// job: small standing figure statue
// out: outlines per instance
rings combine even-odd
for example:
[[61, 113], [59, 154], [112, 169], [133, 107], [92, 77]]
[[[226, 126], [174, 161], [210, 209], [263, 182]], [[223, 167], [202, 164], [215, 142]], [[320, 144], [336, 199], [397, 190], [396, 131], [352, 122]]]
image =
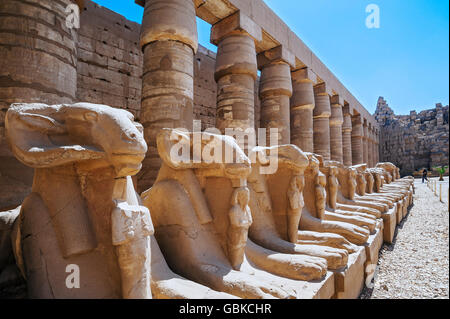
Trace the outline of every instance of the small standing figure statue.
[[124, 178], [116, 179], [116, 183], [114, 191], [114, 199], [116, 206], [112, 213], [112, 236], [113, 244], [116, 248], [122, 280], [122, 289], [123, 297], [127, 299], [152, 299], [151, 289], [150, 268], [151, 264], [150, 245], [150, 236], [154, 234], [154, 230], [149, 211], [146, 207], [141, 205], [140, 201], [134, 190], [132, 178], [128, 176]]

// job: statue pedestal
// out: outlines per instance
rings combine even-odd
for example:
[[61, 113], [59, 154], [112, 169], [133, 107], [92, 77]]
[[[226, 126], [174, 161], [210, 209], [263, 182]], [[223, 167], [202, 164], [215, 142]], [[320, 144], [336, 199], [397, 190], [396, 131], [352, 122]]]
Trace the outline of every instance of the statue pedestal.
[[382, 214], [383, 222], [384, 223], [383, 238], [384, 242], [391, 244], [393, 241], [395, 233], [395, 231], [397, 223], [397, 216], [398, 204], [396, 203], [393, 208], [389, 209], [388, 212]]
[[403, 200], [401, 200], [397, 202], [397, 224], [398, 226], [401, 222], [403, 218], [403, 207], [404, 203]]
[[407, 216], [408, 212], [409, 204], [408, 196], [407, 195], [403, 201], [403, 219]]
[[331, 299], [335, 293], [335, 273], [328, 271], [325, 277], [319, 280], [308, 281], [294, 280], [286, 278], [273, 275], [265, 271], [259, 269], [253, 268], [252, 272], [255, 277], [262, 277], [265, 281], [272, 282], [277, 286], [281, 286], [288, 287], [296, 291], [296, 299]]
[[353, 254], [349, 255], [348, 262], [347, 266], [342, 270], [334, 271], [335, 277], [335, 295], [332, 297], [335, 299], [357, 299], [362, 291], [364, 283], [364, 265], [366, 260], [366, 256], [365, 247], [359, 246], [359, 250]]
[[378, 259], [379, 250], [380, 250], [383, 244], [383, 232], [384, 226], [382, 221], [381, 221], [378, 226], [377, 224], [376, 233], [371, 235], [370, 236], [366, 244], [364, 245], [366, 254], [365, 273], [366, 276], [372, 272], [367, 269], [367, 266], [371, 264], [376, 265], [377, 265]]
[[320, 281], [314, 281], [304, 282], [301, 293], [300, 297], [303, 299], [331, 299], [335, 292], [335, 284], [334, 273], [328, 270], [326, 277]]

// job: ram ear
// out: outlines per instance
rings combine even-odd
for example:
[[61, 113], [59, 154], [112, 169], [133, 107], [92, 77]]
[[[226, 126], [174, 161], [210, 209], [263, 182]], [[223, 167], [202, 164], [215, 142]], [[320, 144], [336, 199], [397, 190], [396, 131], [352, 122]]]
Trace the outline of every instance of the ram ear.
[[48, 135], [62, 134], [66, 133], [66, 128], [55, 120], [49, 117], [43, 115], [37, 114], [27, 113], [23, 113], [16, 119], [21, 122], [27, 126], [31, 129], [42, 133]]

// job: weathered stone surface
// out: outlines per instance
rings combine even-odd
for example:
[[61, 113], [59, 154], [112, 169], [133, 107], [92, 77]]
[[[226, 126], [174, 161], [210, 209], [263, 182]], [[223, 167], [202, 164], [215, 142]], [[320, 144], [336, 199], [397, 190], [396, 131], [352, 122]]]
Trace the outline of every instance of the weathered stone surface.
[[151, 43], [161, 41], [178, 41], [187, 45], [195, 52], [198, 50], [198, 39], [196, 22], [195, 15], [196, 17], [194, 2], [191, 0], [146, 0], [145, 5], [141, 34], [141, 46], [142, 48]]
[[12, 155], [6, 142], [4, 132], [4, 116], [11, 103], [21, 102], [36, 103], [71, 103], [76, 99], [77, 73], [76, 67], [77, 61], [76, 43], [77, 39], [76, 29], [70, 29], [66, 27], [66, 16], [65, 9], [71, 2], [70, 0], [54, 1], [49, 0], [35, 1], [22, 1], [5, 0], [0, 3], [0, 27], [2, 31], [0, 35], [0, 163], [0, 183], [1, 187], [8, 185], [9, 190], [0, 195], [0, 208], [6, 209], [18, 206], [31, 190], [32, 170], [18, 162]]
[[449, 133], [449, 107], [437, 104], [435, 108], [423, 111], [418, 114], [413, 110], [410, 115], [395, 115], [384, 99], [380, 97], [377, 105], [377, 109], [374, 115], [381, 127], [380, 137], [381, 151], [381, 161], [388, 161], [393, 163], [399, 167], [402, 175], [411, 174], [424, 168], [430, 169], [435, 166], [448, 165], [449, 143], [448, 145]]
[[331, 112], [330, 97], [326, 91], [325, 84], [323, 83], [314, 87], [315, 107], [313, 113], [314, 149], [314, 153], [322, 156], [326, 160], [331, 160], [330, 141], [330, 120]]
[[330, 128], [330, 144], [331, 160], [343, 163], [343, 139], [342, 126], [344, 121], [343, 116], [343, 100], [337, 95], [331, 97], [331, 105]]
[[[343, 267], [347, 262], [348, 253], [352, 253], [353, 246], [342, 237], [338, 235], [332, 238], [328, 235], [309, 231], [307, 236], [299, 231], [299, 222], [304, 206], [303, 194], [304, 184], [303, 172], [309, 164], [308, 159], [302, 151], [293, 145], [284, 145], [277, 147], [279, 158], [278, 163], [279, 167], [275, 173], [264, 176], [260, 173], [261, 167], [259, 162], [252, 166], [252, 172], [248, 179], [251, 193], [250, 206], [253, 216], [253, 223], [249, 230], [249, 236], [255, 242], [266, 248], [283, 253], [298, 255], [307, 260], [307, 256], [324, 258], [328, 264], [328, 269], [337, 269]], [[253, 150], [259, 154], [273, 150], [272, 149], [258, 147]], [[310, 265], [317, 265], [317, 261], [313, 258]]]
[[343, 155], [343, 164], [346, 166], [350, 166], [353, 164], [352, 159], [352, 121], [351, 114], [347, 113], [344, 113], [344, 121], [342, 127], [342, 139], [343, 151], [342, 149]]
[[346, 222], [330, 220], [326, 220], [326, 192], [325, 188], [326, 184], [326, 178], [324, 174], [320, 172], [320, 161], [312, 154], [308, 153], [309, 165], [305, 172], [305, 181], [304, 196], [305, 204], [300, 223], [300, 229], [305, 230], [321, 232], [328, 232], [338, 234], [344, 237], [352, 243], [360, 245], [364, 244], [367, 240], [370, 234], [368, 229]]
[[[119, 248], [117, 261], [112, 237], [115, 231], [120, 231], [121, 224], [111, 220], [111, 211], [121, 207], [119, 202], [126, 204], [131, 198], [120, 197], [114, 187], [120, 178], [136, 174], [141, 167], [141, 162], [147, 149], [141, 131], [141, 125], [132, 121], [133, 117], [130, 113], [100, 105], [84, 104], [49, 106], [41, 104], [15, 104], [8, 110], [6, 124], [9, 139], [15, 156], [23, 163], [35, 168], [35, 173], [32, 192], [23, 203], [17, 226], [16, 239], [19, 243], [15, 251], [16, 261], [27, 279], [28, 293], [31, 298], [86, 298], [117, 297], [144, 298], [151, 297], [149, 269], [150, 263], [149, 248], [142, 240], [149, 239], [152, 229], [149, 212], [145, 208], [141, 211], [144, 216], [140, 220], [148, 222], [142, 228], [119, 242], [114, 243]], [[77, 264], [83, 271], [81, 289], [70, 289], [66, 284], [66, 268], [67, 264]], [[140, 256], [139, 261], [125, 258], [131, 253]], [[59, 136], [57, 144], [52, 143], [51, 137]], [[127, 185], [134, 191], [130, 176]], [[138, 205], [135, 200], [128, 205]], [[73, 141], [77, 141], [80, 145], [72, 145]]]
[[363, 149], [362, 147], [363, 155], [363, 163], [368, 165], [369, 159], [369, 148], [368, 125], [366, 121], [364, 121], [363, 126], [363, 132], [362, 141]]
[[[272, 128], [278, 130], [278, 137], [277, 141], [278, 145], [290, 144], [290, 98], [292, 95], [292, 86], [290, 66], [284, 62], [274, 62], [263, 67], [261, 74], [259, 95], [261, 99], [261, 127], [266, 128], [267, 137], [268, 137]], [[270, 139], [268, 138], [265, 145], [270, 145]]]
[[[185, 133], [174, 130], [163, 130], [158, 137], [158, 149], [164, 162], [154, 186], [143, 194], [144, 202], [152, 212], [155, 224], [156, 236], [170, 267], [176, 272], [214, 289], [247, 298], [276, 297], [301, 297], [304, 293], [305, 282], [279, 277], [280, 269], [275, 270], [276, 265], [288, 265], [288, 259], [300, 267], [300, 257], [278, 254], [252, 243], [246, 235], [252, 223], [252, 217], [249, 205], [250, 194], [247, 185], [247, 179], [251, 169], [250, 161], [232, 138], [206, 133]], [[194, 134], [200, 134], [203, 141], [214, 138], [218, 146], [232, 147], [237, 153], [236, 161], [229, 163], [197, 163], [187, 158], [182, 162], [176, 161], [169, 153], [175, 143], [180, 142], [188, 149], [194, 150]], [[217, 197], [219, 190], [222, 195], [219, 201]], [[324, 287], [329, 285], [328, 277]], [[284, 274], [293, 272], [286, 269]], [[201, 148], [205, 147], [207, 143], [202, 143]], [[321, 268], [318, 275], [324, 274]]]
[[78, 29], [78, 35], [77, 49], [78, 53], [77, 76], [77, 101], [108, 105], [112, 107], [125, 109], [130, 112], [139, 120], [141, 105], [143, 55], [139, 43], [140, 25], [127, 20], [122, 16], [96, 4], [91, 1], [85, 1], [84, 9], [81, 13], [80, 29]]
[[156, 145], [156, 137], [161, 128], [183, 128], [189, 130], [193, 129], [194, 69], [194, 55], [198, 47], [195, 7], [193, 1], [175, 0], [168, 1], [150, 0], [145, 3], [143, 22], [141, 30], [141, 39], [140, 43], [144, 53], [144, 60], [142, 84], [142, 99], [140, 120], [144, 127], [144, 135], [150, 148], [146, 159], [143, 163], [144, 167], [139, 177], [139, 190], [145, 190], [153, 184], [155, 175], [161, 164], [158, 158], [158, 154], [154, 152]]
[[363, 143], [363, 129], [360, 115], [355, 115], [353, 116], [352, 117], [352, 138], [351, 136], [352, 142], [352, 148], [351, 146], [352, 152], [352, 159], [353, 165], [362, 164], [363, 162], [363, 154], [364, 150]]
[[293, 95], [290, 101], [291, 105], [291, 143], [297, 146], [302, 150], [306, 152], [314, 152], [313, 123], [313, 111], [315, 107], [314, 90], [312, 77], [314, 76], [306, 69], [302, 69], [292, 73], [293, 87]]
[[[158, 298], [230, 298], [230, 295], [219, 293], [174, 274], [168, 267], [154, 238], [152, 221], [148, 209], [141, 205], [141, 200], [135, 191], [131, 176], [138, 172], [147, 147], [142, 134], [142, 126], [134, 121], [131, 113], [101, 105], [80, 103], [73, 105], [63, 105], [49, 106], [41, 104], [13, 105], [7, 115], [8, 133], [14, 153], [21, 161], [35, 168], [33, 190], [23, 203], [19, 217], [15, 220], [11, 236], [16, 263], [27, 280], [28, 296], [32, 298], [129, 298], [133, 299]], [[66, 268], [69, 264], [78, 265], [80, 273], [80, 288], [71, 290], [67, 272], [76, 272], [76, 269]], [[51, 143], [55, 135], [60, 136], [56, 144]], [[81, 145], [72, 145], [75, 140]], [[2, 228], [0, 235], [5, 234]]]
[[257, 66], [255, 46], [254, 40], [250, 36], [243, 34], [233, 34], [221, 40], [219, 44], [216, 63], [215, 76], [218, 86], [217, 93], [217, 114], [216, 125], [219, 130], [224, 133], [225, 128], [239, 128], [244, 130], [248, 128], [254, 128], [255, 114], [255, 95], [254, 91], [255, 87], [255, 81], [257, 77]]

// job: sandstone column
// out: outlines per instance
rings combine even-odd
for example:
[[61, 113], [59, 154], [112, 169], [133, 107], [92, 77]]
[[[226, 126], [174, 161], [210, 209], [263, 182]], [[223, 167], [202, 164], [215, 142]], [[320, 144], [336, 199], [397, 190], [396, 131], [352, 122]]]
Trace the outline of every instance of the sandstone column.
[[377, 152], [376, 135], [376, 128], [373, 128], [372, 134], [373, 142], [373, 167], [375, 167], [377, 163]]
[[330, 120], [331, 112], [330, 97], [326, 89], [326, 83], [322, 83], [314, 86], [315, 107], [313, 113], [313, 120], [314, 142], [314, 153], [322, 155], [324, 160], [331, 160], [330, 152]]
[[255, 41], [262, 41], [262, 33], [261, 28], [250, 19], [239, 11], [234, 14], [220, 21], [213, 26], [211, 32], [211, 43], [218, 45], [215, 74], [215, 78], [218, 85], [217, 110], [216, 127], [224, 133], [226, 128], [239, 128], [243, 130], [250, 128], [254, 128], [254, 99], [255, 81], [257, 77], [257, 65]]
[[342, 134], [343, 116], [343, 112], [342, 108], [344, 104], [343, 98], [338, 95], [331, 96], [331, 106], [330, 129], [330, 142], [331, 160], [336, 161], [343, 163], [343, 145]]
[[352, 116], [352, 159], [353, 165], [362, 164], [363, 162], [363, 141], [362, 143], [363, 132], [361, 120], [361, 115], [357, 114], [359, 115], [356, 115]]
[[368, 129], [367, 120], [364, 120], [363, 125], [363, 135], [362, 139], [363, 143], [363, 163], [368, 164]]
[[373, 156], [372, 137], [372, 128], [371, 123], [368, 124], [367, 133], [367, 146], [368, 152], [367, 150], [368, 155], [367, 156], [368, 160], [367, 165], [368, 163], [368, 167], [373, 167], [373, 160], [372, 156]]
[[372, 130], [370, 134], [371, 149], [372, 155], [372, 167], [375, 167], [376, 162], [376, 158], [375, 141], [375, 130], [372, 126]]
[[140, 191], [147, 189], [152, 186], [161, 165], [156, 146], [156, 137], [161, 128], [184, 128], [192, 131], [193, 111], [193, 90], [194, 86], [193, 77], [194, 68], [193, 64], [194, 56], [198, 47], [198, 43], [195, 6], [193, 0], [146, 0], [141, 33], [141, 45], [144, 55], [144, 62], [142, 88], [141, 121], [144, 127], [144, 134], [148, 147], [148, 152], [141, 171], [138, 182]]
[[77, 77], [76, 65], [77, 61], [77, 29], [68, 27], [65, 20], [68, 15], [64, 10], [76, 1], [64, 0], [57, 1], [51, 0], [30, 1], [20, 0], [0, 0], [0, 153], [0, 189], [7, 186], [9, 191], [0, 193], [0, 208], [13, 207], [20, 205], [25, 195], [30, 191], [33, 175], [33, 170], [25, 166], [14, 158], [6, 142], [5, 129], [5, 115], [10, 105], [17, 102], [55, 104], [70, 103], [76, 100]]
[[313, 125], [313, 111], [315, 107], [314, 92], [313, 82], [315, 82], [315, 78], [312, 72], [307, 67], [299, 70], [292, 72], [293, 88], [293, 95], [291, 99], [291, 143], [297, 146], [302, 150], [306, 152], [314, 152]]
[[[292, 92], [291, 67], [295, 66], [295, 56], [281, 46], [263, 52], [257, 55], [258, 67], [261, 69], [260, 88], [259, 92], [261, 100], [261, 127], [267, 129], [267, 136], [269, 137], [270, 129], [274, 128], [278, 129], [278, 145], [290, 144], [290, 100]], [[270, 139], [267, 137], [266, 145], [269, 145]]]
[[348, 105], [344, 107], [344, 120], [342, 128], [342, 133], [343, 155], [343, 164], [346, 166], [351, 166], [353, 165], [352, 158], [352, 119], [348, 109]]
[[379, 140], [379, 132], [380, 131], [376, 130], [375, 135], [375, 167], [380, 161], [380, 157]]

